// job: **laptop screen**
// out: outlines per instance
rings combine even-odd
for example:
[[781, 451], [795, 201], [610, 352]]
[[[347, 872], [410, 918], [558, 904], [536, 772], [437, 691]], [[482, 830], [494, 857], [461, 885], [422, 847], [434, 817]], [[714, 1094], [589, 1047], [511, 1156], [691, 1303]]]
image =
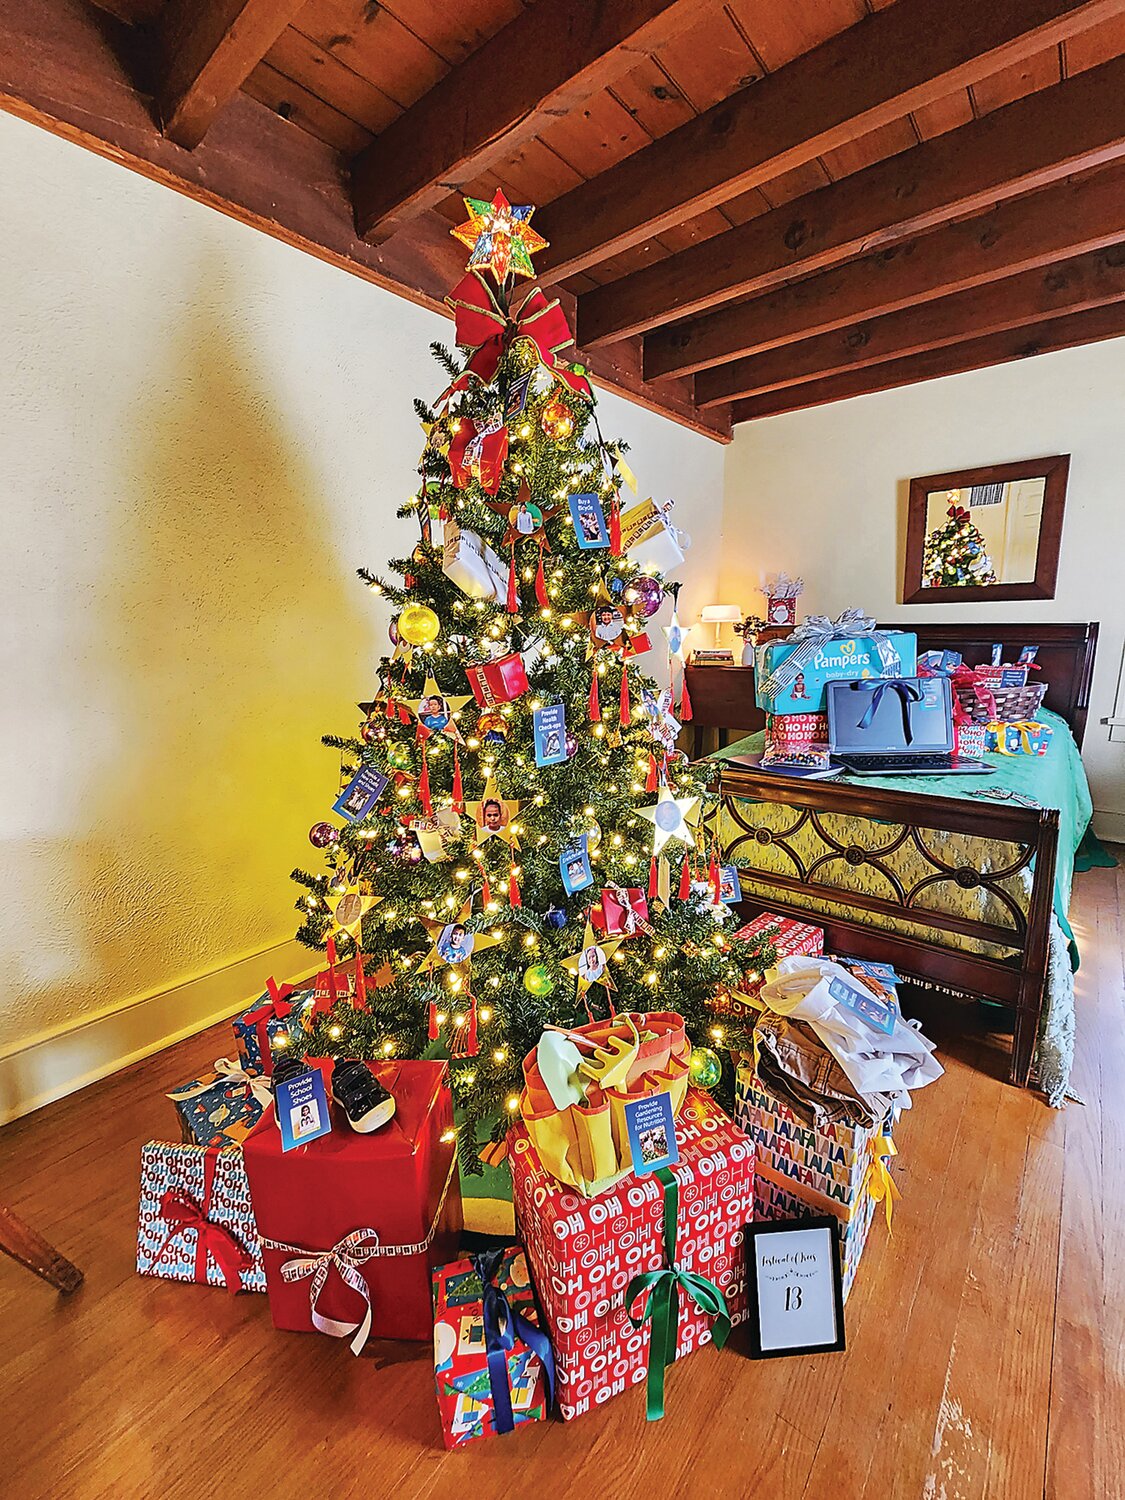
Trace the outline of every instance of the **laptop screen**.
[[840, 754], [895, 754], [952, 752], [953, 736], [950, 685], [948, 678], [867, 679], [856, 681], [832, 681], [827, 684], [830, 749]]

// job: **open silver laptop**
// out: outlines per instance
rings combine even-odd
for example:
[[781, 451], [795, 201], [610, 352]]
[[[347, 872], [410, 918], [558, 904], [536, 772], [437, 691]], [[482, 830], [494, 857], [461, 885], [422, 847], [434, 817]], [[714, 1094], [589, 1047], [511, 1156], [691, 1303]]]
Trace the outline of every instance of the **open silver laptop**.
[[847, 680], [827, 683], [827, 700], [830, 746], [834, 760], [839, 761], [849, 773], [861, 776], [879, 776], [932, 774], [991, 774], [994, 768], [984, 762], [955, 756], [950, 680], [945, 677]]

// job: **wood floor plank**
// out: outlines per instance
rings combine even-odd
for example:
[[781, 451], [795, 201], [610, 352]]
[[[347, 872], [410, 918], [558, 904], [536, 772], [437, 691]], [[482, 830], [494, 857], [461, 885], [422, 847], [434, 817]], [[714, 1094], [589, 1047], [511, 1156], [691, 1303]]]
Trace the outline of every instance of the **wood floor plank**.
[[409, 1500], [489, 1500], [524, 1489], [540, 1500], [585, 1493], [636, 1500], [701, 1491], [737, 1500], [862, 1500], [869, 1494], [897, 1500], [1111, 1500], [1125, 1471], [1125, 942], [1120, 914], [1125, 872], [1099, 869], [1077, 878], [1073, 920], [1082, 950], [1075, 1086], [1087, 1102], [1058, 1112], [1002, 1083], [1003, 1045], [959, 1015], [935, 1031], [947, 1072], [901, 1120], [895, 1175], [902, 1191], [891, 1236], [876, 1222], [847, 1312], [846, 1354], [754, 1363], [737, 1333], [730, 1352], [700, 1351], [668, 1372], [668, 1417], [646, 1425], [640, 1387], [572, 1423], [540, 1423], [514, 1437], [448, 1455], [441, 1448], [429, 1346], [376, 1342], [360, 1361], [333, 1340], [273, 1331], [265, 1299], [137, 1277], [133, 1270], [139, 1147], [147, 1138], [175, 1136], [173, 1108], [162, 1094], [230, 1049], [229, 1030], [219, 1026], [0, 1131], [0, 1195], [87, 1272], [85, 1286], [65, 1300], [9, 1262], [0, 1263], [0, 1396], [8, 1430], [1, 1491], [33, 1500], [181, 1500], [217, 1492], [217, 1477], [237, 1472], [239, 1486], [281, 1500], [323, 1493], [393, 1495]]

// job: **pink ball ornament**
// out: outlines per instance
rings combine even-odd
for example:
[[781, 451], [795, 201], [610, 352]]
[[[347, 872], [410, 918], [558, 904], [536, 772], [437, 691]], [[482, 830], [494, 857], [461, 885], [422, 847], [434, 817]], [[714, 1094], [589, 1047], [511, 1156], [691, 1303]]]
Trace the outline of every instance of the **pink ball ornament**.
[[322, 821], [314, 825], [309, 831], [309, 841], [315, 848], [325, 848], [336, 844], [339, 839], [339, 830], [332, 824]]
[[663, 586], [658, 579], [647, 576], [639, 576], [630, 583], [626, 591], [626, 598], [630, 600], [635, 614], [644, 619], [650, 618], [658, 612], [664, 600]]
[[367, 745], [386, 739], [387, 731], [385, 723], [369, 719], [360, 726], [360, 737]]
[[389, 625], [388, 633], [391, 644], [397, 646], [399, 639], [397, 624], [396, 620], [392, 620]]

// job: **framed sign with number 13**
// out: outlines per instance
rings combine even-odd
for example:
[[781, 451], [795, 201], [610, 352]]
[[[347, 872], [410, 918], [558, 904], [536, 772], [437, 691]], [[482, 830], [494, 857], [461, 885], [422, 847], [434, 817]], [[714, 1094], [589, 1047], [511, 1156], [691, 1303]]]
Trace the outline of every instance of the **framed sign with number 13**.
[[749, 1264], [751, 1353], [757, 1358], [841, 1351], [845, 1348], [839, 1222], [832, 1216], [789, 1221], [762, 1223], [747, 1226], [746, 1239]]

